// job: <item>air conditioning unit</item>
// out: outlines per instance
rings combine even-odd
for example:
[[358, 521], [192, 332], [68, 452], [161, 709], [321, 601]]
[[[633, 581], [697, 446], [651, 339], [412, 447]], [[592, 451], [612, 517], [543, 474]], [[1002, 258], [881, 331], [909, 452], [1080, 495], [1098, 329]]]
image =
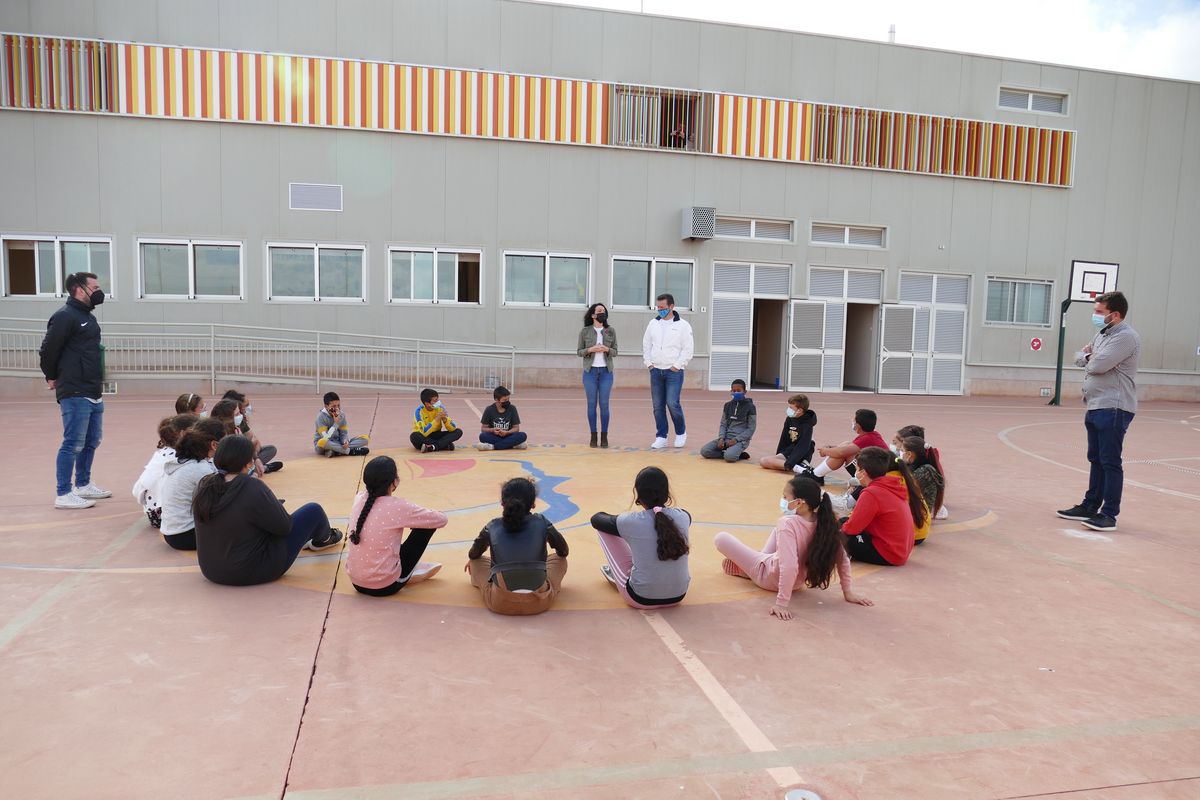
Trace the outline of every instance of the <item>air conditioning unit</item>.
[[707, 240], [714, 238], [715, 226], [715, 208], [709, 207], [689, 207], [682, 210], [682, 238]]

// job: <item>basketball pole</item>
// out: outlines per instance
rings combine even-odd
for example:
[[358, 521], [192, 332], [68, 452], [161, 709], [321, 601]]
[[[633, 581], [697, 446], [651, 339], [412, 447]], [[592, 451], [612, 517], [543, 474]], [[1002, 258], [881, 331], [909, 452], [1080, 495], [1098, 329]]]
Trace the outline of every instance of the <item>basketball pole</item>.
[[1054, 395], [1047, 405], [1056, 406], [1061, 406], [1061, 396], [1065, 342], [1065, 317], [1067, 312], [1074, 300], [1068, 298], [1063, 300], [1061, 304], [1058, 349]]

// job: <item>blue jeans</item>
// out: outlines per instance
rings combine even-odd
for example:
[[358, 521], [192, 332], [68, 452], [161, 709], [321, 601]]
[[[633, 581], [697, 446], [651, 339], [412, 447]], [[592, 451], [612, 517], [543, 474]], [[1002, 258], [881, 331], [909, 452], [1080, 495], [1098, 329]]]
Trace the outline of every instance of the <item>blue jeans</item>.
[[91, 483], [90, 474], [95, 452], [102, 440], [103, 402], [93, 403], [84, 397], [71, 397], [60, 400], [60, 410], [63, 422], [63, 442], [57, 456], [56, 465], [57, 495], [62, 496], [72, 491], [72, 473], [74, 473], [74, 486], [83, 487]]
[[684, 370], [673, 371], [669, 369], [649, 368], [650, 383], [657, 438], [666, 438], [668, 432], [667, 415], [668, 410], [677, 436], [686, 433], [686, 426], [680, 396], [684, 378]]
[[302, 506], [290, 515], [292, 524], [291, 530], [287, 538], [287, 547], [288, 561], [284, 571], [293, 564], [299, 553], [309, 541], [315, 539], [324, 540], [330, 529], [329, 521], [325, 511], [319, 504], [310, 502]]
[[1122, 450], [1124, 437], [1133, 417], [1133, 413], [1114, 408], [1088, 410], [1085, 415], [1085, 425], [1087, 432], [1087, 458], [1090, 464], [1089, 485], [1082, 505], [1089, 510], [1115, 519], [1119, 515], [1123, 484]]
[[527, 434], [521, 430], [515, 433], [510, 433], [503, 437], [490, 432], [481, 432], [479, 436], [479, 441], [483, 443], [491, 444], [495, 450], [502, 450], [511, 449], [523, 443], [527, 440]]
[[[582, 380], [585, 391], [587, 404], [587, 415], [591, 433], [599, 431], [608, 432], [610, 418], [609, 399], [614, 375], [605, 367], [598, 367], [594, 366], [583, 372]], [[597, 428], [596, 404], [599, 403], [601, 428]]]

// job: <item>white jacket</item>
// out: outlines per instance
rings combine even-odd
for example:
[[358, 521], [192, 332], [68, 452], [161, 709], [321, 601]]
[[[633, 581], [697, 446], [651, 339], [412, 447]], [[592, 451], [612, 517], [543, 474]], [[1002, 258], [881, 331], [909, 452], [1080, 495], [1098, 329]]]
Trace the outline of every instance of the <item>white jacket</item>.
[[692, 329], [689, 323], [678, 316], [675, 311], [675, 318], [653, 319], [648, 323], [643, 339], [643, 360], [647, 368], [669, 369], [673, 367], [683, 371], [692, 357], [694, 346]]
[[134, 498], [142, 507], [145, 512], [161, 508], [159, 497], [159, 489], [163, 478], [165, 465], [176, 460], [176, 454], [172, 448], [164, 447], [156, 450], [146, 465], [138, 479], [132, 487], [132, 494]]

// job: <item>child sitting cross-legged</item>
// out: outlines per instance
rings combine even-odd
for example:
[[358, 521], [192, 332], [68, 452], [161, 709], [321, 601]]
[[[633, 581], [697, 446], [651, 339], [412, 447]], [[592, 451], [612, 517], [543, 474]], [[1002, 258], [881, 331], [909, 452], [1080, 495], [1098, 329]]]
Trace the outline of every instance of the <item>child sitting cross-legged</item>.
[[775, 455], [763, 457], [759, 463], [762, 468], [800, 473], [807, 467], [814, 451], [813, 433], [817, 420], [815, 412], [811, 411], [809, 398], [803, 394], [795, 394], [788, 399], [787, 414], [778, 444]]
[[161, 420], [158, 427], [158, 442], [157, 447], [132, 489], [133, 498], [141, 505], [152, 527], [159, 528], [161, 523], [162, 509], [160, 497], [165, 466], [175, 460], [175, 446], [182, 433], [193, 426], [200, 418], [194, 414], [182, 413]]
[[369, 453], [367, 446], [369, 437], [365, 435], [359, 436], [351, 436], [348, 431], [348, 420], [341, 408], [340, 396], [334, 392], [327, 392], [323, 398], [323, 408], [318, 412], [314, 437], [314, 448], [318, 454], [330, 457], [340, 455], [363, 456]]
[[715, 545], [724, 557], [722, 568], [726, 574], [748, 578], [761, 588], [777, 592], [776, 599], [769, 612], [783, 621], [793, 618], [789, 606], [792, 592], [805, 586], [823, 589], [828, 588], [835, 568], [838, 573], [844, 600], [861, 605], [873, 605], [872, 601], [853, 592], [850, 561], [843, 545], [843, 537], [829, 500], [816, 482], [806, 476], [794, 476], [784, 485], [780, 508], [784, 515], [778, 520], [762, 551], [749, 547], [724, 530], [716, 534]]
[[904, 461], [882, 447], [865, 447], [856, 457], [858, 479], [864, 487], [849, 518], [842, 521], [842, 532], [846, 536], [845, 547], [852, 560], [881, 565], [901, 566], [906, 562], [914, 546], [917, 527], [928, 530], [929, 518], [920, 489]]
[[732, 382], [730, 388], [731, 400], [724, 405], [717, 438], [705, 444], [701, 449], [701, 456], [707, 459], [723, 458], [728, 464], [751, 458], [746, 451], [756, 429], [757, 415], [754, 401], [746, 396], [746, 382], [738, 378]]
[[[424, 508], [394, 494], [400, 483], [396, 462], [388, 456], [377, 456], [369, 461], [363, 471], [365, 491], [358, 493], [349, 518], [355, 522], [350, 535], [349, 555], [345, 569], [358, 593], [375, 596], [388, 596], [396, 593], [406, 585], [430, 578], [440, 570], [442, 564], [419, 561], [436, 530], [447, 525], [447, 515], [440, 511]], [[405, 527], [410, 529], [408, 536], [404, 538]]]
[[446, 450], [455, 450], [454, 442], [461, 438], [463, 433], [446, 411], [439, 398], [438, 392], [431, 388], [421, 390], [420, 397], [421, 405], [417, 407], [414, 413], [413, 431], [409, 439], [414, 448], [423, 453]]

